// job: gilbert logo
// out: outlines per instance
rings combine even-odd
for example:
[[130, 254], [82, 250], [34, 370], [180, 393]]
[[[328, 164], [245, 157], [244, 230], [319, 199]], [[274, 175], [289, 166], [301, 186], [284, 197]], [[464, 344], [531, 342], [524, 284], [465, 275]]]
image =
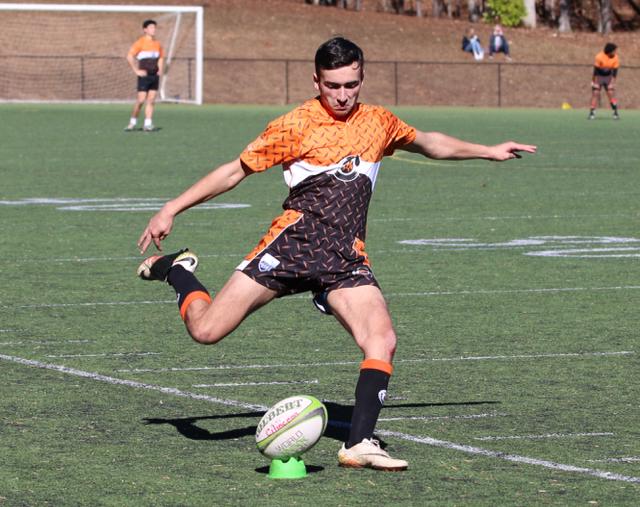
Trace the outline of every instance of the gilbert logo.
[[387, 390], [380, 390], [378, 393], [378, 398], [380, 402], [381, 405], [384, 405], [387, 395]]
[[280, 261], [268, 253], [265, 253], [262, 257], [258, 264], [258, 268], [260, 272], [266, 272], [272, 270], [280, 264]]

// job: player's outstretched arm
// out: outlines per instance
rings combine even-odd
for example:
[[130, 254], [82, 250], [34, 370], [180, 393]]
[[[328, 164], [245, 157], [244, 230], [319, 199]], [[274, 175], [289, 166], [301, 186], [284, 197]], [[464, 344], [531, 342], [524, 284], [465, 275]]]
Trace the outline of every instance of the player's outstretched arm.
[[209, 200], [233, 188], [252, 172], [243, 166], [239, 158], [238, 158], [215, 169], [176, 198], [167, 202], [149, 221], [137, 243], [140, 253], [144, 253], [152, 242], [158, 250], [162, 250], [161, 242], [170, 234], [175, 216], [184, 211], [198, 204]]
[[415, 140], [410, 144], [403, 147], [404, 150], [421, 154], [429, 158], [457, 160], [470, 159], [485, 159], [497, 161], [503, 161], [520, 157], [519, 152], [536, 153], [537, 146], [522, 144], [511, 141], [492, 146], [471, 143], [437, 132], [424, 132], [418, 131]]

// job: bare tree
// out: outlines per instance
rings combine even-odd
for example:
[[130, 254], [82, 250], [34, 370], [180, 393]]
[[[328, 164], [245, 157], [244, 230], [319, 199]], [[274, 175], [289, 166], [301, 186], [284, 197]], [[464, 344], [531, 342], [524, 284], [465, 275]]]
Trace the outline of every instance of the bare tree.
[[[422, 17], [423, 15], [422, 4], [422, 0], [414, 0], [415, 6], [415, 10], [417, 18], [418, 17]], [[437, 0], [439, 1], [444, 1], [442, 0]]]
[[432, 9], [431, 13], [433, 18], [438, 18], [441, 16], [445, 9], [445, 4], [444, 0], [432, 0]]
[[459, 18], [461, 11], [461, 0], [447, 0], [446, 5], [447, 15], [450, 19], [454, 17]]
[[472, 22], [477, 22], [480, 18], [480, 5], [479, 1], [475, 0], [467, 0], [469, 20]]
[[536, 14], [536, 4], [535, 0], [524, 0], [524, 4], [526, 12], [526, 16], [522, 20], [524, 25], [530, 28], [535, 28], [537, 23]]
[[612, 13], [611, 0], [599, 0], [599, 9], [598, 28], [598, 32], [604, 34], [609, 34], [612, 29]]
[[571, 0], [559, 0], [560, 14], [559, 18], [558, 31], [561, 33], [568, 33], [572, 31], [571, 27], [570, 16], [571, 4]]
[[543, 11], [544, 21], [549, 23], [554, 26], [557, 18], [556, 13], [556, 0], [544, 0]]

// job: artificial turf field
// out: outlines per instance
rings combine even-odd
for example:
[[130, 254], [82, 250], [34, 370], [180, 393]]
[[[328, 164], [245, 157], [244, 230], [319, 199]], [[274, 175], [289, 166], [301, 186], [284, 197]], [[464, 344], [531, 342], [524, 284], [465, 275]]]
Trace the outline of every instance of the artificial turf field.
[[[136, 280], [136, 240], [154, 210], [216, 165], [234, 158], [283, 107], [158, 106], [155, 133], [123, 132], [130, 106], [0, 105], [0, 213], [2, 228], [0, 247], [0, 415], [1, 419], [0, 500], [1, 506], [430, 505], [637, 505], [640, 494], [639, 319], [640, 297], [640, 178], [638, 162], [639, 112], [623, 110], [618, 123], [602, 108], [596, 121], [586, 121], [586, 111], [397, 108], [397, 115], [423, 130], [438, 130], [469, 140], [492, 144], [508, 139], [539, 145], [539, 154], [507, 163], [430, 161], [401, 151], [384, 162], [370, 209], [367, 248], [392, 313], [400, 340], [388, 399], [376, 432], [391, 453], [411, 462], [404, 474], [339, 469], [336, 457], [348, 420], [361, 355], [335, 320], [316, 311], [307, 295], [280, 299], [257, 312], [220, 344], [209, 348], [192, 342], [185, 333], [169, 286]], [[221, 285], [269, 226], [287, 193], [279, 168], [249, 178], [231, 193], [178, 217], [166, 251], [188, 246], [200, 255], [199, 277], [211, 290]], [[310, 474], [303, 480], [271, 480], [267, 476], [268, 461], [255, 449], [254, 431], [264, 409], [280, 399], [301, 392], [326, 400], [331, 420], [325, 436], [304, 457]]]

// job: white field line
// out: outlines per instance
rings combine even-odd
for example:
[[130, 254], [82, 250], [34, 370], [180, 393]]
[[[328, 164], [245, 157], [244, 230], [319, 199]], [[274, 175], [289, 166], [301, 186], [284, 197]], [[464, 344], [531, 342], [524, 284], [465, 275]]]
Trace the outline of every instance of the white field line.
[[[522, 289], [472, 290], [448, 291], [436, 291], [389, 293], [385, 294], [386, 298], [402, 297], [458, 296], [483, 295], [522, 294], [575, 292], [592, 291], [605, 291], [636, 290], [640, 289], [640, 285], [630, 285], [626, 286], [594, 287], [578, 287]], [[139, 305], [160, 304], [175, 304], [175, 299], [168, 300], [150, 300], [128, 301], [60, 303], [40, 304], [18, 305], [0, 305], [0, 309], [30, 309], [45, 308], [78, 307], [121, 306]], [[312, 296], [304, 294], [305, 295], [288, 296], [287, 299], [299, 299], [308, 300]]]
[[81, 340], [63, 340], [59, 341], [55, 340], [45, 340], [23, 341], [0, 342], [0, 346], [17, 346], [48, 345], [76, 344], [83, 343], [91, 343], [93, 340], [83, 339]]
[[263, 386], [276, 385], [287, 385], [310, 384], [317, 384], [319, 383], [318, 379], [306, 381], [307, 380], [296, 381], [282, 381], [260, 382], [229, 383], [200, 384], [193, 385], [192, 387], [197, 388], [225, 387]]
[[474, 414], [451, 416], [415, 416], [379, 418], [378, 421], [382, 422], [403, 421], [407, 421], [409, 420], [413, 421], [417, 420], [424, 421], [456, 420], [469, 420], [485, 418], [502, 417], [506, 417], [509, 415], [502, 413], [497, 413], [488, 413]]
[[161, 352], [130, 352], [126, 353], [105, 353], [83, 354], [71, 354], [51, 355], [47, 355], [44, 357], [51, 358], [81, 358], [104, 357], [123, 357], [140, 356], [161, 355]]
[[[605, 479], [635, 483], [640, 483], [640, 477], [631, 477], [604, 471], [551, 462], [523, 456], [513, 455], [426, 437], [420, 437], [393, 431], [380, 430], [376, 432], [383, 436], [390, 436], [417, 443], [461, 451], [466, 453], [486, 456], [521, 463], [540, 466], [568, 472], [585, 474]], [[175, 388], [161, 386], [116, 378], [57, 365], [1, 354], [0, 359], [27, 366], [56, 371], [67, 374], [115, 385], [121, 385], [134, 388], [149, 390], [186, 398], [259, 411], [267, 411], [268, 407], [246, 403], [235, 400], [223, 399], [182, 391]]]
[[631, 457], [612, 458], [597, 460], [589, 460], [589, 462], [602, 463], [635, 463], [640, 462], [640, 457], [633, 456]]
[[592, 433], [555, 433], [535, 435], [507, 436], [495, 436], [475, 437], [474, 440], [483, 441], [515, 440], [529, 440], [546, 439], [592, 437], [609, 436], [613, 436], [616, 434], [609, 432], [596, 432]]
[[[119, 373], [146, 373], [224, 370], [291, 368], [296, 368], [338, 366], [358, 365], [361, 361], [337, 361], [333, 362], [301, 363], [258, 364], [242, 365], [226, 365], [191, 367], [173, 367], [150, 369], [139, 368], [137, 369], [121, 369], [116, 371]], [[485, 356], [468, 356], [444, 358], [400, 359], [394, 360], [394, 364], [401, 363], [451, 362], [464, 361], [510, 360], [558, 358], [576, 357], [580, 358], [585, 357], [596, 357], [619, 356], [634, 355], [635, 351], [614, 351], [610, 352], [598, 352], [543, 354], [517, 355], [509, 356], [505, 355]]]
[[640, 477], [627, 476], [606, 471], [576, 466], [523, 456], [485, 449], [477, 447], [436, 439], [426, 436], [415, 436], [399, 432], [383, 430], [376, 431], [376, 433], [382, 436], [388, 436], [416, 443], [453, 450], [460, 451], [469, 454], [477, 455], [504, 460], [512, 462], [538, 466], [561, 471], [582, 474], [604, 479], [632, 483], [640, 483]]
[[8, 355], [0, 354], [0, 360], [8, 361], [32, 367], [56, 371], [66, 374], [89, 379], [115, 385], [121, 385], [129, 387], [154, 391], [190, 399], [206, 401], [223, 405], [258, 411], [266, 411], [269, 407], [233, 400], [218, 398], [202, 394], [193, 393], [170, 387], [166, 387], [134, 381], [116, 378], [96, 373], [89, 372], [54, 364], [37, 361]]

